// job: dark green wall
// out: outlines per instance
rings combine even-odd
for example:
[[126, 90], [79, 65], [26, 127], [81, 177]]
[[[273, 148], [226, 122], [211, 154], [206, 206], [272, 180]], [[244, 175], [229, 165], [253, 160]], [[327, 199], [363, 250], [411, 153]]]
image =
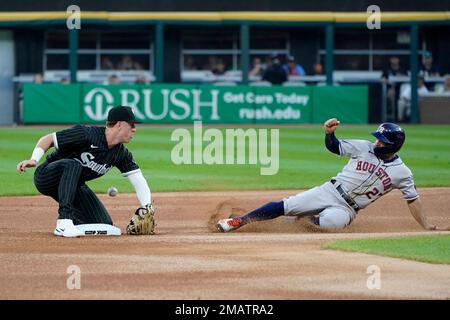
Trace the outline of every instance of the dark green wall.
[[15, 65], [16, 74], [27, 73], [39, 73], [43, 72], [43, 61], [44, 39], [44, 32], [39, 30], [23, 29], [18, 29], [14, 31], [15, 44], [16, 66]]
[[164, 81], [170, 83], [177, 82], [181, 82], [180, 75], [180, 67], [181, 45], [181, 32], [179, 27], [165, 27], [165, 44], [164, 75]]

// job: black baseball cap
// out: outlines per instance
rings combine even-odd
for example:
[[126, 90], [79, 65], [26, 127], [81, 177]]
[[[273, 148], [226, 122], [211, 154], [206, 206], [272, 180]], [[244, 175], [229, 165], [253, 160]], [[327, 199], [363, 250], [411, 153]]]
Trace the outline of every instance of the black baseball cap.
[[111, 109], [108, 114], [107, 121], [110, 122], [125, 121], [129, 123], [143, 123], [140, 121], [136, 120], [134, 113], [131, 107], [125, 106], [118, 106]]

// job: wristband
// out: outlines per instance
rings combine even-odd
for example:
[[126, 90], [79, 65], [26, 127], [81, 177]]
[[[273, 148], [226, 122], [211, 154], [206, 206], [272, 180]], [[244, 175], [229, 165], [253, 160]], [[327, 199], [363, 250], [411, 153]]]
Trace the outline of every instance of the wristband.
[[36, 147], [33, 151], [32, 155], [30, 160], [34, 160], [38, 163], [39, 161], [45, 153], [45, 151], [40, 147]]

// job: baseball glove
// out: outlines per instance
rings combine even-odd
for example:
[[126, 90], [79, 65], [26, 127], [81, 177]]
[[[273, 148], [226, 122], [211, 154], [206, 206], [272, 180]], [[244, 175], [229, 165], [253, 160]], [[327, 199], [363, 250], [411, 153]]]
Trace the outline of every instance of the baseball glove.
[[132, 235], [151, 235], [155, 234], [154, 230], [156, 226], [155, 219], [154, 221], [154, 216], [155, 210], [151, 204], [144, 207], [138, 208], [135, 212], [128, 225], [126, 229], [127, 230], [127, 234]]

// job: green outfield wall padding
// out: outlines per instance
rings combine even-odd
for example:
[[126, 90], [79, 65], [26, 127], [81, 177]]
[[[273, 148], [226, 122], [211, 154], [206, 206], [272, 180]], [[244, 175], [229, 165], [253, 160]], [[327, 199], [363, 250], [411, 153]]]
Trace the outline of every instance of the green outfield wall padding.
[[338, 86], [328, 87], [306, 86], [286, 86], [257, 87], [247, 86], [220, 86], [197, 84], [116, 85], [83, 84], [79, 85], [44, 85], [26, 84], [24, 92], [24, 123], [105, 123], [108, 111], [113, 107], [120, 105], [132, 106], [138, 119], [145, 123], [191, 123], [195, 121], [201, 121], [205, 123], [256, 124], [280, 123], [293, 124], [319, 123], [336, 116], [347, 123], [368, 123], [368, 86]]
[[80, 123], [81, 109], [81, 102], [80, 97], [81, 89], [81, 85], [75, 84], [68, 85], [54, 84], [25, 84], [23, 90], [23, 110], [22, 119], [25, 124], [40, 123], [56, 123], [66, 124], [73, 123]]
[[322, 123], [328, 119], [335, 117], [345, 123], [368, 123], [368, 87], [359, 85], [357, 86], [344, 85], [346, 86], [322, 86], [314, 87], [313, 93], [314, 109], [312, 120], [312, 123]]

